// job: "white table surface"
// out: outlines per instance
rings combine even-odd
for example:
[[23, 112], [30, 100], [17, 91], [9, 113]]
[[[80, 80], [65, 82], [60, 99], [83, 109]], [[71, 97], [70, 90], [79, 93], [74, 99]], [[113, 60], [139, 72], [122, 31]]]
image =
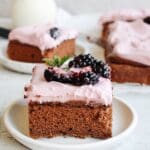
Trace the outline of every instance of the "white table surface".
[[[135, 130], [132, 135], [128, 137], [128, 138], [122, 145], [118, 145], [118, 149], [116, 150], [150, 150], [150, 116], [149, 118], [150, 112], [150, 87], [140, 86], [136, 86], [118, 85], [114, 87], [114, 95], [120, 97], [125, 100], [131, 105], [134, 107], [137, 112], [138, 116], [138, 124]], [[31, 77], [30, 75], [22, 74], [15, 72], [13, 72], [5, 68], [1, 65], [0, 66], [0, 150], [22, 150], [27, 149], [12, 138], [11, 136], [6, 130], [3, 123], [3, 114], [8, 105], [13, 101], [19, 98], [23, 98], [23, 93], [24, 85], [30, 81]]]

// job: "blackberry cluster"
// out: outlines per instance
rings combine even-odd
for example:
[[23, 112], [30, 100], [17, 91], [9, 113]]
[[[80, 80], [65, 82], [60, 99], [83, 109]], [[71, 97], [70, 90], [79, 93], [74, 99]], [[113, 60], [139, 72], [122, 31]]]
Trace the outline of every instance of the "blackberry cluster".
[[102, 61], [96, 61], [93, 65], [92, 63], [92, 68], [93, 72], [94, 72], [98, 74], [100, 75], [98, 76], [101, 76], [105, 78], [110, 78], [111, 76], [111, 70], [109, 66], [105, 63]]
[[67, 74], [62, 74], [56, 73], [56, 72], [53, 68], [50, 68], [46, 69], [44, 73], [44, 78], [45, 76], [46, 81], [50, 82], [51, 81], [56, 81], [65, 83], [69, 83], [70, 81], [70, 76]]
[[58, 28], [56, 27], [55, 27], [51, 29], [50, 29], [49, 33], [50, 31], [50, 35], [53, 39], [57, 39], [60, 35], [60, 32]]
[[79, 72], [71, 71], [70, 71], [63, 73], [57, 73], [53, 67], [49, 67], [49, 68], [45, 70], [44, 75], [45, 78], [47, 82], [54, 81], [65, 83], [68, 83], [76, 85], [87, 85], [92, 84], [92, 85], [96, 84], [99, 80], [100, 75], [101, 76], [105, 78], [110, 78], [111, 71], [109, 66], [102, 61], [97, 61], [94, 57], [89, 54], [85, 54], [87, 55], [80, 55], [76, 57], [71, 61], [69, 63], [69, 68], [73, 68], [71, 67], [78, 68], [83, 68], [89, 66], [90, 66], [92, 70], [88, 71], [88, 69], [86, 72], [81, 69]]
[[69, 62], [69, 68], [73, 67], [78, 68], [89, 66], [91, 66], [95, 61], [94, 57], [89, 54], [84, 55], [80, 54], [79, 56], [74, 57], [74, 59], [73, 60]]
[[93, 72], [87, 71], [89, 72], [85, 72], [73, 73], [71, 76], [71, 83], [75, 85], [87, 85], [92, 84], [93, 85], [97, 83], [99, 79], [99, 76], [97, 75]]
[[46, 69], [44, 73], [44, 78], [45, 76], [46, 81], [50, 82], [51, 81], [56, 81], [64, 83], [68, 83], [76, 85], [87, 85], [91, 84], [93, 85], [97, 83], [99, 79], [99, 76], [93, 72], [87, 71], [89, 72], [81, 72], [83, 71], [77, 72], [70, 72], [63, 74], [56, 73], [54, 69], [52, 68], [48, 68], [50, 69]]
[[109, 66], [102, 61], [97, 61], [94, 57], [89, 54], [85, 54], [87, 55], [80, 55], [76, 57], [71, 61], [69, 63], [69, 68], [73, 67], [78, 68], [89, 66], [91, 66], [93, 72], [105, 78], [110, 78], [111, 74], [111, 70]]

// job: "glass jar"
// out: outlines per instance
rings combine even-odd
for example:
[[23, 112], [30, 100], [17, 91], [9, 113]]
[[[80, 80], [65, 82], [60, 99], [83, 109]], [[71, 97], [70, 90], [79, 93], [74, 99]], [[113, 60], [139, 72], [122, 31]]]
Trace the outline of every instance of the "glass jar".
[[49, 22], [53, 23], [55, 21], [56, 15], [56, 4], [54, 0], [14, 0], [13, 3], [12, 12], [13, 28], [15, 28], [21, 26], [25, 26], [29, 25], [40, 24]]

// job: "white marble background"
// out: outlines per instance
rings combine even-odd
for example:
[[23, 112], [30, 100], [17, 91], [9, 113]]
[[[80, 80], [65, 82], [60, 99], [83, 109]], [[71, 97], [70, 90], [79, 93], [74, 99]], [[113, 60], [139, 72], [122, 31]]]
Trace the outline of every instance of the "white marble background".
[[[127, 8], [150, 8], [150, 0], [56, 0], [57, 4], [62, 7], [68, 10], [74, 14], [85, 13], [90, 12], [107, 11], [112, 9]], [[14, 0], [0, 0], [0, 16], [10, 16], [11, 12], [11, 5], [13, 1]]]

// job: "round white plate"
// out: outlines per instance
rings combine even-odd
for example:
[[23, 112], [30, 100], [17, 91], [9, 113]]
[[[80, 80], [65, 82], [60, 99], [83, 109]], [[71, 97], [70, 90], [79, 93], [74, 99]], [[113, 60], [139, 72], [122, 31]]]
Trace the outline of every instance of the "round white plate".
[[12, 104], [10, 106], [6, 111], [4, 117], [4, 122], [7, 129], [13, 137], [21, 143], [29, 148], [34, 149], [39, 149], [64, 150], [92, 150], [90, 149], [99, 150], [99, 149], [106, 150], [119, 146], [117, 145], [124, 141], [127, 136], [129, 136], [135, 127], [137, 123], [137, 117], [136, 113], [133, 108], [126, 103], [116, 98], [114, 98], [113, 103], [113, 137], [105, 140], [96, 139], [92, 138], [87, 138], [83, 139], [68, 137], [62, 137], [62, 136], [49, 139], [44, 138], [38, 139], [33, 139], [28, 136], [28, 125], [27, 110], [27, 106], [24, 102], [23, 100], [16, 101]]
[[[8, 43], [8, 42], [4, 41], [6, 42], [2, 42], [0, 46], [0, 60], [1, 64], [7, 68], [12, 70], [15, 71], [23, 73], [31, 74], [32, 72], [33, 67], [37, 64], [39, 63], [28, 63], [16, 61], [9, 59], [7, 55], [6, 51]], [[75, 54], [77, 55], [81, 53], [90, 53], [97, 58], [104, 58], [103, 56], [103, 52], [100, 47], [95, 44], [89, 43], [85, 40], [82, 40], [78, 39], [77, 41]], [[92, 48], [92, 52], [91, 50]]]

